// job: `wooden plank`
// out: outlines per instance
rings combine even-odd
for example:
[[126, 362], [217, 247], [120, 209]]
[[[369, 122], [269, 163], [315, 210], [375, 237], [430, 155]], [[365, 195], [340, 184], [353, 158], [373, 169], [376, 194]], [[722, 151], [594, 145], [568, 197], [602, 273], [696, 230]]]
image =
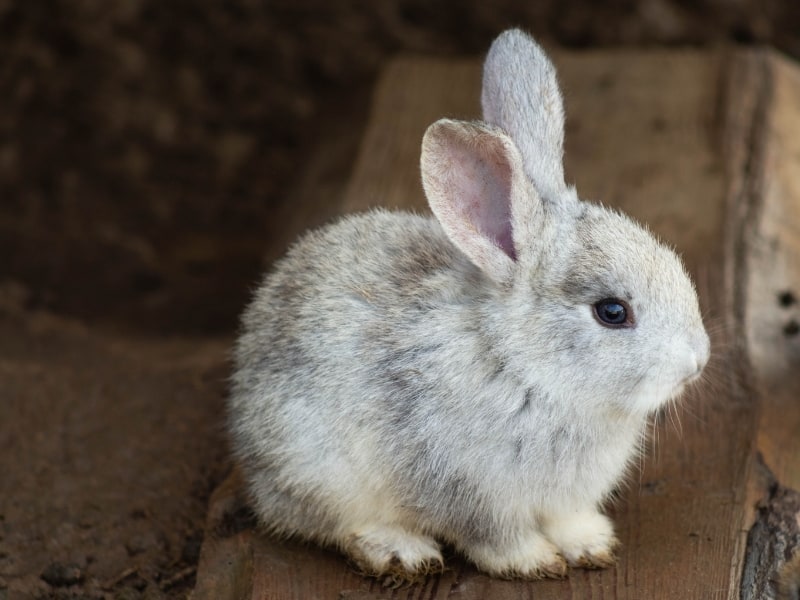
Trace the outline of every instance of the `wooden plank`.
[[[785, 332], [792, 318], [800, 318], [796, 304], [781, 307], [775, 292], [799, 291], [797, 258], [798, 180], [796, 170], [800, 88], [796, 67], [764, 52], [738, 52], [728, 58], [716, 52], [640, 52], [554, 53], [567, 107], [566, 170], [582, 196], [614, 204], [642, 221], [682, 252], [696, 280], [715, 349], [708, 384], [688, 395], [678, 413], [654, 426], [654, 442], [646, 460], [610, 510], [623, 544], [618, 565], [603, 571], [572, 570], [565, 581], [512, 582], [489, 579], [455, 556], [446, 557], [450, 570], [416, 586], [390, 592], [353, 572], [338, 554], [297, 543], [282, 543], [254, 533], [251, 526], [239, 531], [218, 527], [229, 515], [246, 509], [235, 481], [217, 491], [212, 504], [194, 598], [675, 598], [738, 598], [748, 530], [755, 516], [751, 505], [766, 493], [752, 459], [757, 443], [775, 474], [796, 486], [798, 453], [787, 457], [784, 448], [797, 449], [800, 408], [795, 387], [785, 388], [787, 373], [797, 373], [797, 336]], [[398, 59], [387, 68], [375, 94], [371, 119], [341, 207], [344, 212], [377, 205], [425, 210], [418, 172], [419, 142], [426, 126], [441, 116], [478, 117], [479, 62], [414, 59]], [[233, 564], [249, 564], [243, 577], [232, 581], [219, 556], [224, 553]], [[758, 392], [769, 397], [759, 414]]]
[[800, 111], [797, 106], [800, 95], [800, 73], [796, 65], [778, 56], [770, 56], [772, 79], [770, 109], [764, 116], [761, 154], [756, 174], [760, 192], [748, 231], [746, 259], [748, 276], [744, 300], [749, 355], [762, 396], [758, 440], [758, 447], [766, 464], [778, 480], [789, 487], [800, 488], [800, 411], [788, 410], [800, 404], [800, 337], [797, 325], [800, 321], [800, 185]]
[[[721, 101], [723, 57], [712, 53], [659, 52], [639, 54], [620, 53], [556, 54], [555, 58], [567, 99], [566, 172], [584, 197], [601, 199], [648, 223], [657, 234], [680, 249], [696, 277], [700, 275], [705, 311], [718, 315], [722, 299], [713, 295], [724, 283], [719, 279], [721, 252], [709, 257], [709, 248], [721, 248], [725, 191], [724, 164], [714, 111]], [[594, 594], [610, 594], [614, 597], [710, 597], [729, 586], [733, 556], [742, 553], [738, 531], [745, 517], [740, 496], [750, 444], [752, 420], [730, 408], [736, 381], [726, 381], [724, 395], [688, 398], [681, 416], [683, 439], [667, 424], [653, 434], [661, 442], [641, 473], [638, 485], [632, 485], [615, 512], [625, 550], [615, 572], [573, 575], [569, 584], [541, 582], [530, 590], [558, 597], [590, 597]], [[418, 147], [412, 143], [437, 116], [476, 116], [480, 69], [477, 64], [417, 60], [395, 63], [376, 92], [375, 119], [366, 135], [344, 206], [352, 210], [373, 204], [375, 198], [392, 197], [390, 204], [424, 209], [424, 200], [415, 175]], [[489, 580], [474, 597], [498, 597], [505, 585]], [[434, 94], [399, 96], [398, 90], [432, 89], [448, 89], [445, 100]], [[708, 436], [708, 422], [726, 433], [727, 448], [714, 448], [717, 436]], [[691, 458], [714, 456], [723, 449], [717, 460], [700, 464]], [[476, 93], [455, 92], [459, 84], [472, 86]], [[390, 143], [405, 132], [412, 142]], [[717, 348], [729, 344], [720, 334], [715, 339]], [[704, 577], [689, 576], [711, 565]], [[410, 110], [398, 110], [400, 101]], [[709, 565], [697, 564], [704, 556]], [[397, 167], [381, 173], [389, 164]]]
[[428, 209], [422, 189], [419, 168], [420, 144], [426, 128], [441, 117], [469, 119], [479, 116], [480, 66], [476, 60], [440, 60], [420, 58], [401, 58], [389, 64], [378, 82], [373, 102], [372, 115], [342, 205], [342, 212], [353, 212], [376, 206], [424, 211]]
[[751, 490], [751, 497], [759, 502], [754, 525], [749, 532], [741, 587], [743, 600], [767, 598], [796, 598], [800, 596], [800, 488], [800, 322], [800, 155], [800, 73], [796, 65], [777, 55], [769, 55], [767, 68], [761, 71], [769, 78], [761, 104], [765, 105], [750, 137], [750, 157], [745, 168], [733, 169], [742, 183], [738, 187], [750, 191], [751, 201], [738, 204], [750, 207], [741, 220], [741, 286], [737, 288], [747, 357], [752, 368], [751, 385], [760, 402], [755, 440], [759, 465]]

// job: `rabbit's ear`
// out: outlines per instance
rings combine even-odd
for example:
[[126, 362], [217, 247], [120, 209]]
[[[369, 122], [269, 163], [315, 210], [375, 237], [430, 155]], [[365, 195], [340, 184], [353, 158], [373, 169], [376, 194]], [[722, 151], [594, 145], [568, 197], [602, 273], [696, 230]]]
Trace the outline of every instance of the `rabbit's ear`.
[[554, 67], [540, 46], [527, 34], [517, 29], [504, 31], [493, 43], [484, 64], [482, 95], [483, 120], [502, 129], [513, 139], [521, 154], [525, 172], [543, 199], [557, 202], [565, 188], [563, 165], [564, 110]]
[[540, 200], [525, 177], [519, 153], [512, 140], [498, 129], [482, 123], [442, 119], [429, 127], [423, 139], [421, 161], [422, 181], [430, 207], [450, 239], [476, 265], [497, 282], [508, 282], [512, 276], [518, 256], [529, 249], [534, 232], [541, 228], [543, 213]]

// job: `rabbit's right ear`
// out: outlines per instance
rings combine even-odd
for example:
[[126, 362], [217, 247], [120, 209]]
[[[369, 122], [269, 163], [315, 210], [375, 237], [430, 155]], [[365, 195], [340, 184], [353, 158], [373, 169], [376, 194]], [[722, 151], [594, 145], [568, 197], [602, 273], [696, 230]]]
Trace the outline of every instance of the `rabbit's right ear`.
[[430, 126], [423, 137], [421, 160], [422, 182], [430, 207], [450, 239], [474, 264], [499, 283], [510, 282], [519, 256], [529, 253], [531, 246], [542, 226], [544, 217], [541, 202], [525, 176], [519, 152], [511, 139], [495, 127], [482, 123], [442, 119]]

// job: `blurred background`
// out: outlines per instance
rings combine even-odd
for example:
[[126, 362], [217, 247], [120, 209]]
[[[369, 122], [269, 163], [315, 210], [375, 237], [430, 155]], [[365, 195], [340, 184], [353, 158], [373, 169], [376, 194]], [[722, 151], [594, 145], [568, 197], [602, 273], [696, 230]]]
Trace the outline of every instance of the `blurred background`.
[[[606, 47], [769, 45], [800, 59], [800, 3], [784, 0], [528, 0], [460, 0], [0, 0], [0, 599], [36, 597], [139, 598], [182, 597], [191, 587], [208, 496], [228, 468], [222, 425], [226, 350], [235, 332], [237, 317], [265, 265], [283, 251], [299, 220], [313, 222], [327, 215], [308, 215], [299, 204], [309, 169], [334, 195], [347, 178], [366, 121], [372, 85], [389, 57], [404, 52], [443, 56], [482, 55], [498, 32], [512, 25], [527, 29], [547, 45], [585, 50]], [[184, 364], [185, 370], [167, 379], [164, 365]]]
[[203, 333], [230, 331], [250, 286], [262, 268], [265, 249], [293, 215], [287, 203], [315, 145], [336, 136], [343, 176], [363, 127], [372, 83], [385, 59], [401, 51], [434, 55], [481, 54], [499, 31], [511, 25], [525, 27], [547, 44], [578, 48], [667, 45], [770, 44], [793, 56], [800, 56], [800, 3], [774, 0], [615, 0], [600, 3], [583, 0], [483, 1], [373, 0], [115, 0], [0, 0], [0, 284], [14, 282], [27, 304], [111, 325], [159, 332]]

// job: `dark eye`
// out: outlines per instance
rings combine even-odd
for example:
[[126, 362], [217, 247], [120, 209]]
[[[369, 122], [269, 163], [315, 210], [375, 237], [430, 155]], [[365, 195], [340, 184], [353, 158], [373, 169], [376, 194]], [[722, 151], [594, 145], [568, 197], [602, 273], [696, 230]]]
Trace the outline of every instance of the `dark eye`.
[[625, 302], [621, 300], [613, 298], [609, 298], [600, 301], [594, 304], [594, 313], [599, 322], [604, 326], [613, 328], [622, 327], [628, 327], [633, 325], [633, 313], [629, 305]]

